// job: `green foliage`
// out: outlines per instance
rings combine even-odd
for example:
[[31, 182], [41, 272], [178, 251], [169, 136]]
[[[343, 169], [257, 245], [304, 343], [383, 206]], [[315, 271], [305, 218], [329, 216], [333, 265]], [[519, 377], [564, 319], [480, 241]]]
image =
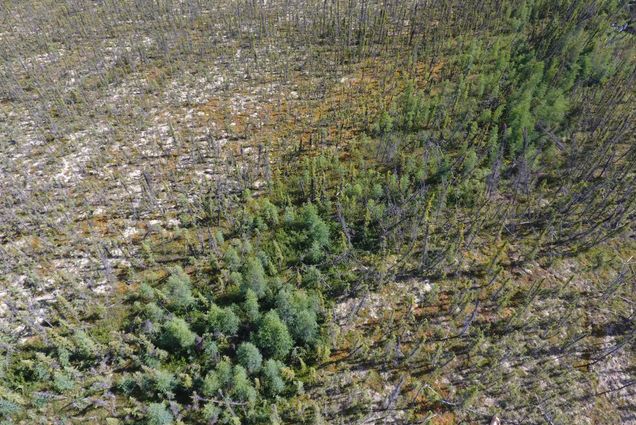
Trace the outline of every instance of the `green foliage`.
[[92, 358], [97, 354], [98, 348], [96, 344], [88, 334], [82, 330], [75, 330], [73, 337], [73, 341], [75, 346], [75, 350], [77, 354], [85, 358]]
[[150, 302], [142, 307], [142, 313], [146, 318], [152, 322], [160, 322], [164, 320], [166, 313], [167, 312], [154, 302]]
[[8, 400], [0, 399], [0, 418], [9, 418], [15, 415], [21, 411], [21, 408], [16, 404]]
[[277, 207], [266, 198], [261, 201], [260, 206], [260, 212], [259, 210], [260, 215], [267, 224], [271, 226], [279, 225], [279, 212]]
[[191, 282], [189, 276], [184, 272], [182, 268], [177, 266], [173, 268], [166, 284], [166, 293], [168, 305], [174, 308], [179, 309], [185, 308], [191, 305], [194, 301], [191, 290]]
[[318, 303], [314, 298], [309, 296], [303, 291], [296, 291], [282, 290], [277, 294], [276, 301], [276, 307], [277, 311], [290, 330], [291, 334], [298, 343], [303, 344], [312, 344], [316, 341], [318, 330], [317, 315]]
[[308, 262], [316, 263], [323, 257], [325, 248], [329, 246], [330, 241], [329, 236], [329, 229], [326, 223], [319, 216], [315, 205], [309, 203], [304, 206], [295, 226], [299, 230], [298, 237], [298, 248], [306, 253], [304, 257]]
[[144, 282], [140, 285], [139, 289], [138, 294], [141, 300], [145, 302], [150, 302], [155, 300], [155, 292], [153, 288], [146, 282]]
[[466, 153], [465, 159], [464, 157], [463, 172], [466, 175], [471, 173], [475, 168], [478, 162], [477, 154], [476, 154], [475, 150], [471, 149]]
[[302, 279], [303, 287], [316, 290], [323, 290], [326, 278], [323, 275], [318, 268], [314, 266], [309, 266], [303, 274]]
[[196, 334], [190, 330], [188, 323], [180, 317], [173, 317], [163, 325], [162, 342], [167, 348], [188, 348], [195, 344]]
[[380, 135], [386, 134], [392, 131], [394, 125], [392, 116], [390, 115], [388, 111], [383, 111], [380, 115], [376, 123], [375, 122], [371, 129], [373, 133]]
[[281, 320], [277, 312], [272, 310], [264, 314], [254, 338], [257, 346], [267, 355], [277, 359], [284, 359], [292, 348], [293, 342], [286, 325]]
[[70, 390], [74, 388], [76, 384], [72, 378], [66, 373], [62, 371], [55, 371], [53, 375], [53, 385], [56, 390], [62, 393]]
[[118, 379], [116, 384], [116, 388], [124, 394], [129, 396], [136, 388], [138, 383], [136, 379], [133, 375], [125, 374]]
[[318, 326], [316, 314], [312, 311], [308, 310], [301, 310], [295, 314], [291, 326], [291, 332], [295, 340], [301, 343], [308, 344], [313, 344], [316, 340], [318, 333]]
[[223, 308], [213, 304], [210, 308], [207, 314], [207, 321], [210, 331], [222, 334], [228, 336], [234, 336], [238, 331], [240, 323], [240, 320], [232, 308], [228, 307]]
[[249, 406], [253, 406], [256, 401], [257, 394], [255, 389], [247, 376], [246, 369], [239, 365], [235, 365], [232, 381], [232, 390], [231, 392], [232, 398], [240, 402], [245, 402]]
[[173, 423], [174, 419], [171, 413], [163, 403], [150, 403], [146, 411], [146, 425], [169, 425]]
[[272, 359], [268, 359], [263, 366], [263, 380], [268, 392], [275, 395], [281, 393], [285, 388], [285, 384], [281, 376], [281, 371], [283, 364], [279, 361]]
[[172, 394], [177, 382], [174, 375], [166, 370], [158, 369], [148, 369], [143, 378], [142, 386], [146, 391], [153, 392], [166, 396]]
[[203, 350], [203, 355], [207, 364], [214, 364], [218, 360], [219, 354], [219, 349], [217, 343], [214, 341], [206, 338], [204, 343]]
[[209, 371], [205, 377], [202, 388], [203, 394], [207, 396], [216, 396], [219, 390], [229, 387], [232, 381], [232, 366], [228, 359], [224, 359], [218, 363], [216, 367], [213, 371]]
[[256, 294], [253, 290], [249, 289], [245, 293], [245, 299], [243, 303], [243, 311], [248, 322], [253, 324], [257, 322], [260, 316], [258, 298]]
[[207, 402], [203, 409], [203, 416], [206, 420], [211, 422], [212, 423], [216, 423], [222, 411], [220, 407], [219, 407], [213, 402]]
[[232, 271], [237, 271], [241, 265], [241, 261], [236, 250], [232, 247], [229, 247], [225, 252], [224, 257], [224, 261], [227, 268]]
[[222, 388], [224, 384], [216, 371], [209, 371], [205, 377], [203, 384], [202, 391], [204, 395], [209, 396], [213, 396], [217, 395], [218, 390]]
[[258, 298], [262, 298], [264, 296], [267, 289], [267, 282], [264, 269], [260, 261], [257, 258], [251, 257], [246, 260], [244, 268], [241, 289], [245, 294], [250, 289]]
[[238, 361], [245, 369], [248, 373], [252, 374], [259, 371], [261, 367], [262, 363], [262, 356], [260, 352], [256, 346], [249, 342], [244, 342], [237, 348], [237, 357]]

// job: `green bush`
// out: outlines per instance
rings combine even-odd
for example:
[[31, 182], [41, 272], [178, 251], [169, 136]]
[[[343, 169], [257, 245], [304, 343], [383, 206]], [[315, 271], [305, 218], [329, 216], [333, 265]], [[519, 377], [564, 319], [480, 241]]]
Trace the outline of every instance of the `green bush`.
[[168, 425], [172, 424], [174, 419], [170, 411], [166, 407], [163, 403], [151, 403], [148, 407], [146, 413], [146, 425]]
[[260, 352], [256, 346], [249, 342], [243, 342], [237, 350], [237, 358], [240, 364], [251, 374], [259, 371], [261, 367], [262, 361], [262, 356]]
[[203, 356], [206, 362], [213, 364], [217, 362], [219, 355], [219, 349], [217, 343], [213, 341], [206, 338], [203, 348]]
[[273, 359], [269, 359], [264, 362], [262, 371], [263, 379], [265, 385], [269, 393], [275, 395], [280, 393], [285, 389], [285, 384], [281, 376], [280, 372], [283, 365], [281, 362]]
[[136, 389], [138, 385], [138, 381], [134, 376], [129, 374], [124, 374], [126, 375], [122, 376], [117, 380], [116, 387], [125, 394], [129, 395]]
[[97, 345], [87, 333], [82, 330], [76, 330], [73, 336], [73, 341], [75, 346], [75, 350], [77, 354], [84, 358], [90, 358], [94, 357], [97, 353]]
[[142, 307], [142, 312], [145, 317], [152, 322], [160, 322], [164, 320], [166, 313], [166, 311], [159, 306], [155, 302], [151, 302], [146, 304]]
[[217, 423], [218, 419], [221, 414], [221, 409], [213, 402], [209, 402], [204, 406], [203, 411], [203, 415], [204, 419], [205, 419], [211, 423]]
[[318, 216], [317, 208], [311, 203], [304, 206], [300, 220], [300, 226], [303, 230], [302, 244], [307, 252], [308, 259], [313, 262], [317, 262], [322, 258], [324, 249], [329, 246], [329, 230], [327, 224]]
[[218, 390], [222, 388], [223, 384], [216, 371], [209, 371], [203, 380], [202, 393], [206, 396], [213, 396], [217, 395]]
[[294, 318], [290, 330], [295, 340], [307, 344], [313, 344], [316, 340], [318, 333], [318, 326], [316, 314], [310, 310], [302, 310], [297, 313]]
[[158, 369], [150, 369], [144, 377], [144, 387], [147, 391], [151, 391], [163, 395], [170, 395], [175, 387], [177, 382], [174, 375], [166, 370]]
[[243, 285], [243, 278], [242, 274], [237, 271], [231, 271], [229, 275], [229, 283], [234, 286], [238, 287], [242, 287]]
[[204, 378], [202, 386], [202, 393], [208, 397], [217, 396], [218, 390], [228, 387], [232, 380], [232, 376], [233, 372], [231, 363], [227, 359], [223, 359], [216, 367], [215, 370], [209, 371]]
[[169, 348], [188, 348], [195, 344], [196, 334], [190, 330], [188, 323], [184, 320], [178, 317], [174, 317], [164, 324], [163, 328], [162, 343]]
[[318, 333], [317, 313], [316, 315], [317, 304], [314, 299], [301, 290], [294, 290], [286, 289], [279, 291], [276, 297], [276, 310], [287, 326], [293, 337], [298, 343], [310, 344], [315, 343]]
[[251, 406], [256, 402], [257, 394], [255, 389], [247, 376], [246, 370], [241, 365], [236, 365], [234, 368], [234, 372], [232, 380], [232, 393], [231, 391], [232, 398], [240, 402], [244, 402]]
[[279, 221], [279, 215], [278, 208], [266, 198], [261, 201], [260, 210], [260, 215], [263, 219], [268, 225], [277, 225]]
[[146, 302], [150, 302], [155, 300], [155, 290], [147, 283], [145, 282], [140, 285], [138, 292], [138, 295], [141, 300]]
[[256, 323], [260, 316], [259, 305], [258, 298], [253, 290], [248, 289], [245, 294], [245, 300], [243, 304], [243, 311], [248, 322], [252, 323]]
[[314, 266], [309, 266], [302, 277], [303, 288], [309, 288], [319, 290], [323, 289], [325, 278], [322, 274], [319, 269]]
[[16, 404], [10, 401], [4, 399], [0, 399], [0, 418], [8, 418], [15, 415], [20, 412], [21, 408]]
[[177, 266], [171, 270], [171, 274], [167, 281], [166, 288], [167, 302], [169, 306], [179, 309], [185, 308], [191, 305], [194, 301], [191, 290], [191, 282], [189, 276], [185, 273], [181, 267]]
[[207, 319], [210, 330], [213, 332], [219, 333], [228, 336], [232, 336], [237, 333], [240, 323], [239, 318], [230, 307], [221, 308], [214, 303], [210, 308], [207, 315]]
[[241, 262], [240, 258], [236, 251], [233, 247], [229, 247], [225, 252], [224, 259], [225, 264], [228, 269], [232, 271], [236, 271], [240, 268]]
[[249, 257], [246, 262], [243, 274], [243, 279], [241, 289], [244, 294], [249, 290], [252, 290], [258, 298], [262, 298], [265, 294], [267, 287], [267, 283], [264, 269], [260, 261], [257, 258]]
[[277, 359], [283, 359], [289, 352], [293, 346], [293, 342], [286, 325], [281, 320], [276, 311], [272, 310], [265, 314], [261, 320], [258, 330], [254, 338], [257, 346], [267, 355]]
[[75, 383], [73, 379], [66, 373], [59, 371], [55, 371], [53, 377], [53, 384], [56, 390], [63, 393], [72, 389], [75, 387]]

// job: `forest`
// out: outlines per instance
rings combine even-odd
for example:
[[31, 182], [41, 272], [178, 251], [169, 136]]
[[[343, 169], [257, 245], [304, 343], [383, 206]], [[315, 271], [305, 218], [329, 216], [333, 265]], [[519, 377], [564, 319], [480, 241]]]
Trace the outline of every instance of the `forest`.
[[370, 424], [636, 424], [636, 1], [623, 0], [0, 0], [0, 424], [139, 424], [143, 425]]

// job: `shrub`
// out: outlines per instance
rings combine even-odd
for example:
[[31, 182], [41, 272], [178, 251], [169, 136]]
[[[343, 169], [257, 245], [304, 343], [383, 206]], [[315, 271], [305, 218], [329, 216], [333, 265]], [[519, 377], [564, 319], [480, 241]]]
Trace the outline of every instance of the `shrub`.
[[204, 406], [203, 411], [203, 415], [204, 419], [205, 419], [211, 423], [217, 423], [219, 417], [221, 413], [221, 409], [213, 402], [209, 402]]
[[272, 310], [265, 314], [262, 319], [255, 337], [255, 342], [260, 349], [269, 356], [279, 359], [284, 358], [289, 352], [294, 345], [286, 325], [281, 320], [276, 312]]
[[258, 298], [262, 298], [265, 294], [267, 288], [267, 284], [264, 269], [260, 261], [257, 258], [251, 257], [246, 261], [241, 288], [244, 294], [251, 289], [256, 294]]
[[260, 352], [256, 346], [249, 342], [243, 342], [237, 350], [237, 357], [239, 362], [250, 374], [259, 371], [261, 367], [262, 361], [262, 356]]
[[70, 354], [68, 350], [64, 347], [57, 346], [57, 350], [58, 358], [59, 362], [62, 367], [66, 367], [70, 366]]
[[302, 283], [304, 288], [321, 289], [323, 288], [325, 278], [322, 274], [319, 269], [314, 266], [310, 266], [302, 276]]
[[[43, 356], [44, 358], [36, 362], [33, 368], [33, 373], [36, 380], [41, 381], [45, 381], [49, 380], [50, 376], [50, 364], [45, 356]], [[0, 371], [1, 374], [1, 368]], [[42, 353], [37, 353], [40, 354]]]
[[324, 254], [323, 250], [323, 246], [317, 241], [313, 241], [305, 253], [305, 260], [311, 263], [317, 263], [322, 259]]
[[232, 376], [232, 366], [229, 360], [226, 358], [218, 364], [215, 370], [218, 377], [222, 386], [227, 386], [231, 382]]
[[241, 262], [237, 252], [233, 247], [229, 247], [225, 252], [224, 259], [226, 267], [231, 271], [235, 271], [239, 269]]
[[209, 340], [204, 343], [203, 350], [203, 355], [206, 362], [214, 364], [218, 360], [219, 354], [219, 349], [217, 343]]
[[219, 389], [227, 388], [233, 380], [233, 371], [231, 363], [226, 358], [220, 362], [213, 371], [208, 372], [203, 381], [202, 389], [202, 393], [207, 396], [216, 396]]
[[55, 371], [53, 378], [53, 384], [56, 390], [60, 392], [64, 392], [73, 389], [75, 385], [75, 381], [65, 373], [59, 371]]
[[136, 388], [138, 383], [136, 379], [130, 374], [126, 374], [118, 379], [116, 384], [117, 388], [125, 394], [130, 395]]
[[174, 317], [164, 324], [163, 331], [163, 342], [165, 346], [173, 348], [188, 348], [195, 344], [196, 334], [190, 330], [189, 326], [186, 321], [178, 317]]
[[166, 312], [154, 302], [149, 303], [144, 305], [142, 310], [145, 317], [146, 317], [152, 322], [160, 322], [164, 319]]
[[279, 220], [278, 215], [279, 215], [278, 208], [267, 199], [263, 199], [261, 203], [261, 209], [260, 214], [266, 223], [270, 225], [274, 225], [278, 224]]
[[20, 407], [16, 404], [10, 401], [4, 399], [0, 399], [0, 418], [7, 418], [16, 414], [20, 412]]
[[315, 297], [311, 297], [301, 290], [292, 291], [286, 289], [279, 291], [276, 297], [276, 310], [287, 326], [296, 341], [307, 344], [311, 344], [315, 342], [319, 329], [316, 312], [318, 303]]
[[238, 365], [234, 367], [234, 372], [232, 380], [232, 395], [233, 399], [246, 403], [251, 406], [255, 403], [257, 397], [257, 393], [249, 379], [246, 371], [242, 366]]
[[271, 359], [269, 359], [264, 363], [262, 372], [263, 378], [264, 383], [268, 391], [273, 395], [278, 394], [284, 390], [285, 384], [280, 374], [280, 371], [283, 366], [282, 362]]
[[138, 293], [140, 299], [146, 302], [149, 302], [154, 301], [155, 297], [155, 293], [153, 288], [147, 283], [142, 283], [139, 288]]
[[312, 310], [302, 310], [296, 314], [292, 322], [291, 331], [295, 339], [306, 344], [313, 344], [316, 340], [318, 332], [318, 325], [316, 315]]
[[231, 308], [228, 307], [222, 308], [213, 303], [207, 315], [208, 323], [212, 332], [215, 332], [223, 334], [227, 336], [232, 336], [236, 334], [238, 330], [240, 322], [238, 317]]
[[192, 304], [194, 301], [191, 291], [191, 282], [189, 276], [185, 273], [181, 267], [178, 266], [173, 268], [167, 282], [168, 305], [178, 309], [185, 308]]
[[97, 346], [90, 336], [85, 332], [81, 330], [76, 330], [73, 336], [73, 340], [76, 350], [77, 354], [85, 358], [89, 358], [94, 357], [97, 352]]
[[255, 292], [249, 288], [245, 294], [245, 300], [243, 304], [243, 311], [247, 320], [251, 323], [257, 322], [260, 316], [258, 299]]
[[146, 418], [146, 425], [169, 425], [173, 423], [173, 416], [163, 403], [152, 403], [147, 407]]
[[229, 283], [236, 286], [237, 287], [241, 287], [243, 284], [243, 277], [239, 272], [235, 271], [229, 273]]
[[175, 378], [173, 374], [167, 371], [160, 369], [151, 369], [146, 373], [144, 387], [148, 390], [159, 393], [157, 394], [167, 395], [171, 394], [176, 384]]
[[262, 250], [259, 250], [256, 255], [257, 258], [262, 265], [264, 269], [266, 274], [270, 276], [274, 276], [278, 274], [278, 271], [276, 266], [268, 254], [268, 253]]
[[310, 261], [315, 262], [319, 261], [322, 257], [324, 248], [328, 247], [329, 243], [329, 231], [328, 227], [318, 214], [316, 207], [312, 204], [307, 204], [303, 209], [299, 224], [303, 231], [302, 249], [307, 250], [306, 255]]
[[289, 323], [293, 320], [294, 314], [294, 301], [291, 293], [289, 289], [286, 288], [279, 291], [276, 295], [275, 303], [277, 312], [279, 316], [285, 323]]
[[217, 394], [217, 391], [223, 387], [223, 384], [220, 379], [216, 371], [210, 371], [205, 377], [203, 382], [202, 391], [205, 396], [213, 396]]

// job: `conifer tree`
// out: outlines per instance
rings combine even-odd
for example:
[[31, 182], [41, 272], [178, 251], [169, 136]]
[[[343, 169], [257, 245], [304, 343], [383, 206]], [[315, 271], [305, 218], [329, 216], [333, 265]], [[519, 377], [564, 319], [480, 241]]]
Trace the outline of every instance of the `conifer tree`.
[[275, 310], [271, 310], [263, 316], [260, 322], [254, 338], [256, 345], [267, 355], [277, 359], [284, 359], [292, 348], [293, 342], [286, 325], [281, 320]]

